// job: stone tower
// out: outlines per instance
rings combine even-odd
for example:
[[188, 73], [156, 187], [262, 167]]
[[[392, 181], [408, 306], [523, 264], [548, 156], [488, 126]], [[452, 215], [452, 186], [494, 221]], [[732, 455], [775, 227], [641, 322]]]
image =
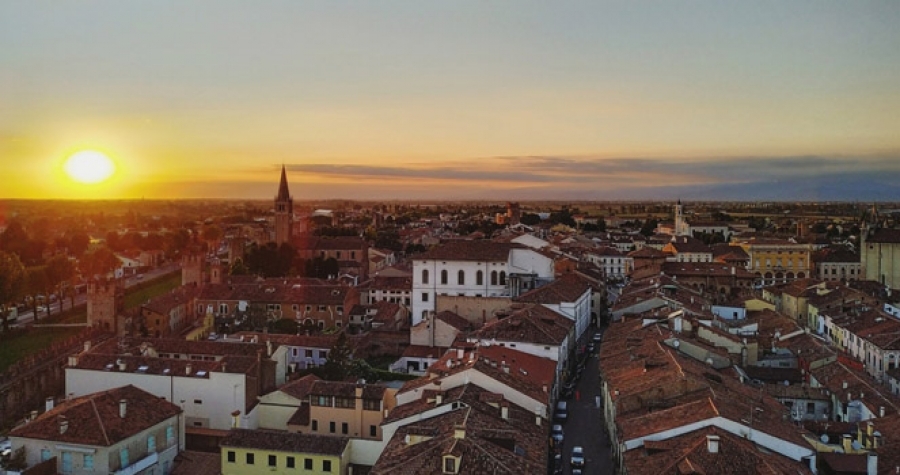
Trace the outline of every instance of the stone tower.
[[674, 232], [676, 236], [688, 235], [687, 226], [683, 212], [683, 206], [679, 198], [674, 208], [675, 215], [674, 218]]
[[193, 284], [198, 285], [202, 283], [202, 271], [203, 259], [202, 255], [194, 253], [186, 253], [182, 259], [182, 285], [186, 285]]
[[275, 198], [275, 243], [279, 245], [283, 243], [290, 243], [293, 229], [293, 201], [289, 191], [285, 168], [283, 164], [282, 169], [280, 183], [277, 196]]
[[221, 284], [222, 282], [223, 267], [221, 261], [218, 259], [214, 259], [210, 266], [210, 284]]
[[102, 328], [103, 330], [118, 334], [125, 329], [117, 326], [117, 317], [123, 306], [122, 297], [122, 293], [115, 281], [105, 280], [93, 280], [88, 283], [87, 296], [87, 321], [89, 326]]

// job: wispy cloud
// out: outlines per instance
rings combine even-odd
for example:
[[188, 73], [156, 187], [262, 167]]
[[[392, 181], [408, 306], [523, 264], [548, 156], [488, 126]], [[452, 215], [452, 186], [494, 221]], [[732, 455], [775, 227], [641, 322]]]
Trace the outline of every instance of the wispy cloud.
[[763, 182], [830, 175], [870, 173], [890, 175], [900, 173], [900, 154], [892, 156], [862, 157], [828, 156], [738, 157], [686, 159], [658, 158], [600, 158], [565, 156], [517, 156], [491, 157], [459, 162], [434, 164], [411, 162], [398, 166], [311, 164], [292, 164], [287, 166], [291, 172], [337, 180], [390, 180], [402, 183], [412, 180], [424, 180], [448, 183], [492, 183], [502, 186], [529, 184], [564, 187], [597, 184], [613, 185], [617, 188], [679, 185], [688, 184], [718, 184]]

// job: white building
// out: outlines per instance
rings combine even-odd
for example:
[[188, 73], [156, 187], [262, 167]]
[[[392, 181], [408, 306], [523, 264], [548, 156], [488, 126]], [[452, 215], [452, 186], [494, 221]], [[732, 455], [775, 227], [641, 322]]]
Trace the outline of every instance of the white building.
[[24, 450], [26, 466], [31, 468], [38, 464], [55, 459], [55, 473], [67, 475], [83, 475], [106, 474], [116, 475], [155, 474], [167, 475], [171, 472], [175, 458], [184, 448], [184, 430], [181, 408], [133, 386], [129, 385], [73, 398], [49, 409], [43, 414], [14, 429], [10, 434], [12, 451]]
[[574, 274], [564, 274], [561, 278], [551, 283], [522, 295], [515, 300], [520, 302], [540, 304], [574, 321], [576, 339], [585, 333], [592, 321], [599, 316], [592, 313], [592, 298], [593, 290], [590, 284], [582, 278]]
[[621, 279], [630, 275], [634, 267], [634, 262], [633, 258], [626, 256], [623, 252], [618, 249], [609, 247], [603, 247], [590, 250], [584, 253], [584, 259], [592, 263], [601, 269], [607, 278], [616, 279]]
[[[269, 354], [281, 361], [275, 361], [266, 356], [266, 348], [276, 349], [272, 345], [153, 339], [148, 339], [149, 343], [117, 352], [116, 340], [112, 340], [80, 355], [70, 357], [65, 372], [66, 394], [79, 397], [98, 391], [130, 385], [178, 405], [184, 412], [185, 423], [189, 436], [192, 429], [228, 430], [234, 427], [256, 428], [257, 396], [275, 388], [283, 379], [287, 348], [279, 347]], [[217, 347], [222, 351], [218, 355], [208, 352], [211, 347]]]
[[436, 299], [439, 295], [452, 296], [487, 297], [516, 296], [520, 293], [539, 286], [552, 280], [554, 273], [553, 260], [543, 254], [516, 244], [485, 241], [454, 241], [440, 246], [416, 258], [413, 262], [412, 305], [412, 325], [418, 324], [428, 312], [434, 312]]

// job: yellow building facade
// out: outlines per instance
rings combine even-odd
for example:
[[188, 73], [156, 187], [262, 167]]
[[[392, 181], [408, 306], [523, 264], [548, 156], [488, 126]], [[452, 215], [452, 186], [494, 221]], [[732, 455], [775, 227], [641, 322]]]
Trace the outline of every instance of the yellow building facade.
[[341, 437], [315, 436], [271, 430], [259, 430], [233, 429], [222, 442], [220, 448], [222, 475], [252, 475], [262, 473], [274, 475], [347, 475], [349, 462], [349, 439]]
[[788, 240], [772, 239], [751, 239], [733, 244], [741, 247], [750, 258], [746, 269], [755, 274], [763, 286], [811, 277], [813, 273], [813, 265], [811, 261], [812, 247], [808, 244], [796, 243]]

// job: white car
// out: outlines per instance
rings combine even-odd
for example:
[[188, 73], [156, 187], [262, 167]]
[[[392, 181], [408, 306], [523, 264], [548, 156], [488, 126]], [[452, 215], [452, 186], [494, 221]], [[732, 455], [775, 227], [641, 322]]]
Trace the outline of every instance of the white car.
[[563, 442], [564, 438], [564, 434], [562, 426], [558, 424], [552, 426], [551, 432], [551, 436], [554, 441], [556, 445], [554, 446], [559, 446]]
[[583, 447], [579, 446], [575, 446], [572, 450], [570, 461], [570, 463], [573, 468], [580, 468], [584, 467], [585, 463]]

